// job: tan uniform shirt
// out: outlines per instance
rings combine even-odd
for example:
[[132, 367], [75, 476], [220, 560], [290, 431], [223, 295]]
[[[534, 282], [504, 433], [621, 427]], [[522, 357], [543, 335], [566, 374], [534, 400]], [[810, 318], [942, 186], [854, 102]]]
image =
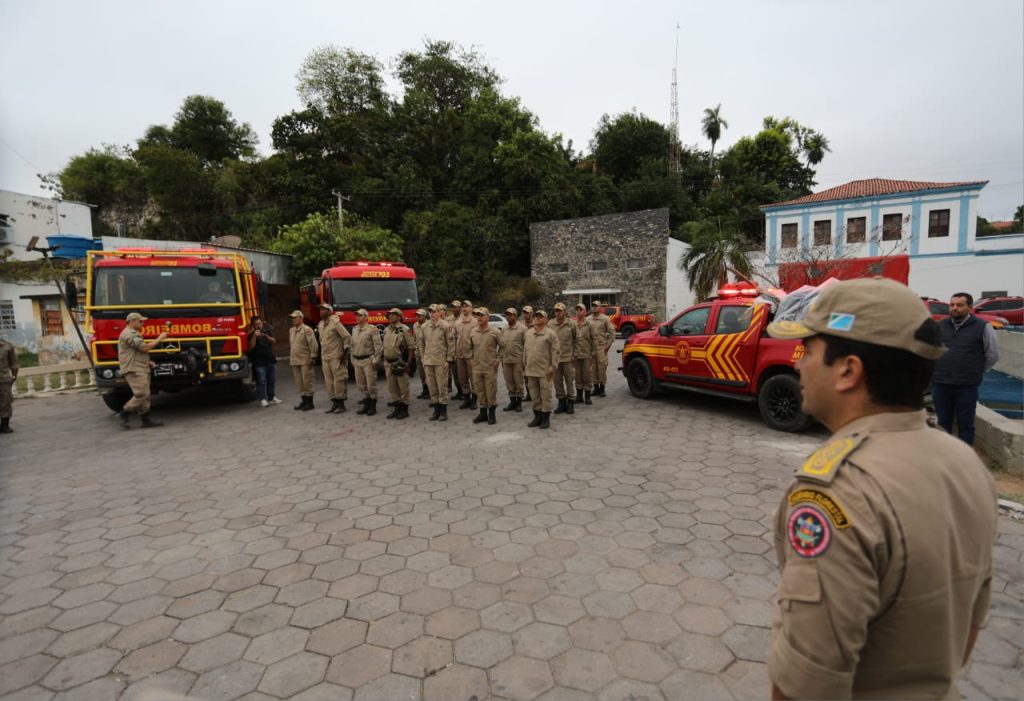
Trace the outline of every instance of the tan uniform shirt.
[[559, 361], [559, 342], [557, 334], [551, 328], [545, 328], [541, 334], [534, 328], [526, 333], [525, 338], [524, 358], [525, 366], [524, 375], [528, 377], [544, 377], [548, 371], [554, 371]]
[[518, 320], [514, 326], [511, 325], [501, 330], [502, 342], [502, 346], [500, 357], [502, 363], [513, 364], [521, 364], [523, 360], [525, 337], [527, 330], [526, 326]]
[[389, 324], [385, 329], [384, 336], [382, 342], [382, 349], [383, 357], [386, 362], [394, 362], [400, 358], [407, 359], [407, 350], [412, 346], [412, 340], [409, 327], [401, 323], [396, 326]]
[[574, 324], [576, 329], [576, 347], [573, 354], [573, 359], [584, 359], [591, 358], [596, 352], [597, 346], [595, 333], [592, 325], [585, 320], [581, 323], [574, 320]]
[[141, 349], [146, 342], [140, 333], [129, 325], [120, 333], [118, 344], [118, 357], [121, 373], [139, 372], [148, 374], [150, 370], [149, 363], [149, 353]]
[[923, 411], [878, 414], [857, 419], [841, 429], [798, 470], [775, 518], [775, 547], [782, 575], [767, 672], [777, 687], [790, 698], [957, 698], [954, 681], [962, 662], [970, 629], [984, 622], [989, 603], [992, 569], [992, 548], [996, 533], [996, 493], [992, 478], [969, 446], [941, 431], [928, 427]]
[[471, 331], [469, 338], [472, 361], [472, 368], [474, 372], [496, 372], [502, 342], [501, 333], [496, 327], [488, 326], [482, 330], [478, 326]]
[[14, 378], [14, 373], [19, 370], [19, 366], [16, 353], [13, 345], [1, 339], [0, 340], [0, 382], [13, 382]]
[[574, 356], [576, 345], [577, 331], [575, 322], [567, 317], [561, 324], [556, 320], [549, 323], [549, 328], [552, 328], [558, 336], [559, 346], [559, 363], [571, 362]]
[[363, 326], [357, 326], [352, 329], [352, 357], [353, 363], [362, 365], [379, 362], [381, 356], [382, 346], [381, 336], [377, 327], [367, 324]]
[[454, 360], [455, 344], [447, 322], [435, 323], [431, 321], [421, 327], [423, 339], [422, 344], [422, 363], [427, 366], [439, 366]]
[[351, 336], [347, 329], [343, 326], [336, 315], [332, 314], [330, 316], [320, 321], [318, 325], [322, 358], [326, 360], [331, 359], [342, 358], [349, 350], [351, 346]]
[[416, 321], [412, 326], [414, 339], [413, 348], [415, 356], [418, 359], [422, 357], [422, 338], [421, 329], [427, 322], [420, 323], [422, 322]]
[[616, 331], [614, 326], [608, 316], [602, 313], [592, 314], [588, 317], [588, 322], [591, 326], [594, 332], [595, 342], [596, 343], [595, 354], [602, 353], [614, 344]]
[[318, 352], [316, 337], [312, 329], [304, 323], [297, 326], [292, 326], [289, 330], [289, 339], [290, 347], [289, 364], [295, 366], [308, 365], [316, 356]]
[[456, 340], [456, 344], [455, 357], [459, 359], [466, 359], [470, 358], [472, 354], [469, 344], [469, 336], [473, 329], [477, 327], [475, 318], [470, 317], [468, 321], [461, 317], [453, 323]]

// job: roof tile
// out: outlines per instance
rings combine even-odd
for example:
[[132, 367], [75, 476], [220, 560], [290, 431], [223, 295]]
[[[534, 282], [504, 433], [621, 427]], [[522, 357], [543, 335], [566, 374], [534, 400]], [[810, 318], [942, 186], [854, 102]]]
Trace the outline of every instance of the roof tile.
[[987, 184], [987, 181], [937, 182], [897, 180], [879, 178], [854, 181], [825, 190], [790, 200], [763, 205], [765, 207], [805, 204], [910, 192], [946, 189]]

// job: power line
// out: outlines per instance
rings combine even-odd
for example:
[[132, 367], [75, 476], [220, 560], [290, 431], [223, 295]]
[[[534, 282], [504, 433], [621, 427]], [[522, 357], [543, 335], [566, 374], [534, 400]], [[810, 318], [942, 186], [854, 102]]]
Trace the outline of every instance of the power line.
[[0, 138], [0, 142], [9, 149], [23, 161], [31, 167], [32, 167], [36, 174], [41, 174], [44, 170], [32, 162], [13, 146], [1, 137]]

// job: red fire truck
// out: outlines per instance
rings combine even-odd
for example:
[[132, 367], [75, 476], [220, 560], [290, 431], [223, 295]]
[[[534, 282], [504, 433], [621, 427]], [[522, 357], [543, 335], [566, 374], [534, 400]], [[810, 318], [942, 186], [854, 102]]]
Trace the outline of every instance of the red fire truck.
[[[149, 339], [166, 330], [170, 334], [166, 341], [150, 353], [153, 363], [151, 389], [153, 393], [175, 391], [191, 386], [215, 384], [241, 401], [256, 397], [247, 357], [247, 329], [252, 315], [260, 313], [266, 288], [247, 260], [241, 255], [210, 249], [157, 250], [146, 248], [124, 248], [111, 251], [90, 251], [87, 258], [85, 315], [91, 355], [96, 368], [97, 384], [108, 407], [117, 412], [132, 394], [120, 373], [117, 356], [118, 339], [128, 313], [138, 311], [149, 318], [141, 333]], [[78, 292], [69, 284], [69, 299]]]
[[364, 307], [369, 313], [369, 323], [383, 327], [388, 323], [387, 310], [396, 307], [402, 310], [403, 322], [411, 328], [416, 320], [416, 309], [420, 306], [414, 269], [400, 262], [386, 261], [342, 261], [322, 271], [321, 277], [305, 288], [303, 299], [303, 310], [308, 322], [314, 325], [320, 321], [319, 303], [330, 303], [344, 325], [349, 329], [356, 324], [356, 311]]

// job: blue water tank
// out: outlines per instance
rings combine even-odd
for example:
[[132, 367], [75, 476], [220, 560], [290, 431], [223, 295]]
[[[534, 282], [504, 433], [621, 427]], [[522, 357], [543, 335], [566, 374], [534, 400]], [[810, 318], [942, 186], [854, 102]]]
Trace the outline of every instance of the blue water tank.
[[53, 258], [60, 259], [81, 259], [86, 257], [87, 251], [92, 250], [99, 250], [103, 247], [101, 241], [95, 241], [91, 238], [73, 235], [47, 236], [48, 247], [52, 248], [59, 247], [52, 255]]

